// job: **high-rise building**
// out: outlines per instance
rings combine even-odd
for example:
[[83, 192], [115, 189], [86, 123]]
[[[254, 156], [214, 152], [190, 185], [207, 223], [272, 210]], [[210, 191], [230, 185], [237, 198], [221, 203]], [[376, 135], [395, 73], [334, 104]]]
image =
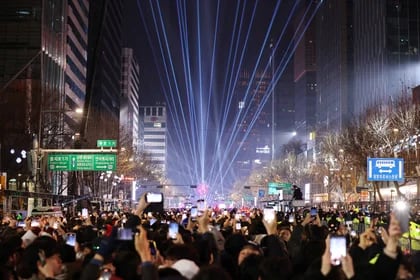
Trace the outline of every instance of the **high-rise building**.
[[[326, 131], [337, 130], [341, 130], [352, 114], [353, 87], [352, 84], [353, 65], [352, 12], [352, 1], [340, 1], [328, 0], [323, 2], [317, 14], [316, 33], [317, 42], [316, 51], [317, 75], [317, 97], [316, 101], [317, 129], [318, 134]], [[367, 45], [365, 50], [368, 51]]]
[[266, 98], [271, 95], [268, 91], [271, 80], [271, 71], [262, 72], [258, 70], [253, 78], [250, 71], [244, 70], [240, 73], [238, 84], [235, 90], [235, 97], [237, 101], [237, 109], [240, 120], [238, 124], [238, 136], [236, 137], [237, 145], [240, 150], [237, 154], [236, 159], [236, 176], [242, 177], [247, 176], [252, 169], [259, 165], [266, 164], [271, 160], [272, 138], [272, 133], [271, 124], [272, 126], [271, 98]]
[[378, 102], [389, 100], [394, 96], [401, 95], [404, 89], [412, 88], [420, 84], [420, 5], [418, 0], [397, 1], [393, 0], [379, 1], [371, 1], [355, 0], [354, 5], [354, 58], [355, 88], [354, 92], [355, 114], [360, 114], [368, 107]]
[[82, 137], [86, 141], [84, 145], [91, 148], [96, 146], [96, 139], [119, 139], [119, 125], [121, 84], [122, 18], [122, 1], [115, 1], [105, 0], [103, 1], [90, 1], [89, 11], [88, 58], [87, 85], [85, 111], [85, 116], [82, 133]]
[[166, 169], [167, 147], [167, 137], [166, 133], [167, 129], [167, 115], [165, 106], [140, 106], [140, 149], [147, 153], [151, 156], [152, 163], [158, 167], [165, 173]]
[[139, 74], [140, 70], [132, 48], [123, 48], [122, 53], [122, 68], [121, 91], [120, 118], [120, 144], [123, 146], [128, 145], [137, 149], [139, 144], [139, 85], [140, 79]]
[[[0, 2], [0, 74], [0, 93], [2, 97], [0, 104], [0, 140], [3, 151], [12, 147], [16, 149], [28, 151], [33, 148], [33, 138], [43, 148], [63, 148], [71, 145], [74, 135], [77, 131], [77, 125], [80, 121], [74, 110], [84, 106], [87, 50], [88, 0], [80, 0], [56, 1], [50, 0], [39, 1], [18, 0]], [[0, 163], [2, 169], [12, 174], [14, 169], [23, 174], [25, 179], [32, 174], [21, 167], [28, 161], [22, 160], [19, 168], [9, 162], [1, 151]], [[54, 176], [53, 186], [61, 185]], [[39, 185], [48, 187], [50, 183], [46, 182]], [[59, 191], [53, 188], [54, 193]]]
[[78, 109], [82, 109], [84, 106], [86, 91], [87, 59], [88, 43], [88, 30], [89, 8], [89, 0], [72, 0], [68, 1], [67, 14], [67, 33], [65, 79], [65, 94], [66, 92], [65, 107], [67, 112], [66, 115], [66, 123], [74, 130], [80, 130], [81, 117], [74, 117], [74, 111]]

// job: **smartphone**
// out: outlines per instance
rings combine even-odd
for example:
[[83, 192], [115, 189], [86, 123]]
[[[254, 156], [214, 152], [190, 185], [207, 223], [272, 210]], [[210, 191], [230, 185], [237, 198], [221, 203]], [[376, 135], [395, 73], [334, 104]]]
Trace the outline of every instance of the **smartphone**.
[[89, 214], [88, 213], [88, 209], [87, 208], [83, 208], [81, 214], [82, 217], [84, 218], [88, 218]]
[[295, 219], [295, 217], [293, 213], [290, 213], [289, 216], [289, 220], [288, 218], [289, 223], [294, 223]]
[[347, 252], [346, 244], [346, 240], [345, 236], [338, 236], [334, 235], [330, 237], [330, 246], [331, 260], [331, 264], [336, 266], [341, 264], [341, 258], [345, 256], [346, 256], [346, 250]]
[[132, 229], [130, 228], [119, 228], [117, 234], [117, 239], [120, 240], [133, 240], [133, 236]]
[[198, 213], [198, 210], [196, 206], [192, 206], [190, 212], [191, 210], [190, 215], [192, 220], [195, 221], [197, 217]]
[[227, 216], [228, 215], [228, 211], [226, 210], [224, 210], [223, 213], [224, 216]]
[[76, 242], [76, 233], [67, 233], [66, 242], [67, 245], [72, 246], [74, 247]]
[[35, 219], [31, 221], [31, 227], [39, 227], [40, 225], [39, 221], [37, 220], [39, 219]]
[[163, 197], [162, 193], [147, 193], [145, 199], [146, 197], [146, 202], [149, 203], [161, 203], [163, 201]]
[[394, 210], [394, 214], [400, 225], [401, 233], [405, 233], [409, 231], [409, 221], [410, 219], [408, 207], [406, 208], [408, 209], [398, 209]]
[[155, 256], [157, 253], [157, 247], [155, 241], [151, 240], [149, 240], [149, 245], [150, 251], [152, 256]]
[[57, 223], [59, 222], [54, 222], [53, 227], [54, 229], [58, 229], [59, 224]]
[[168, 234], [170, 239], [176, 239], [177, 237], [178, 232], [179, 228], [179, 227], [178, 223], [172, 222], [169, 225], [169, 230]]
[[197, 207], [199, 212], [204, 212], [206, 210], [205, 205], [205, 204], [204, 200], [198, 200], [197, 203]]
[[315, 217], [317, 214], [317, 209], [314, 207], [312, 207], [310, 211], [310, 215], [313, 217]]
[[236, 230], [241, 230], [242, 226], [241, 228], [241, 222], [236, 222], [236, 228], [235, 226]]
[[264, 208], [263, 213], [264, 219], [268, 222], [270, 222], [274, 220], [275, 218], [275, 212], [274, 208]]
[[17, 225], [17, 227], [25, 227], [25, 222], [23, 221], [19, 221]]

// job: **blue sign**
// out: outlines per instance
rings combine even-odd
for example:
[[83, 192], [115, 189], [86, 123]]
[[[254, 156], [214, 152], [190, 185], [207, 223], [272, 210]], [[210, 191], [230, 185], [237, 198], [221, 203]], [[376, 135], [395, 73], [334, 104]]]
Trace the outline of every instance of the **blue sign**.
[[398, 158], [368, 158], [367, 163], [367, 172], [368, 176], [367, 177], [368, 181], [399, 181], [404, 180], [404, 159]]
[[261, 198], [265, 196], [265, 190], [260, 189], [258, 192], [258, 197]]

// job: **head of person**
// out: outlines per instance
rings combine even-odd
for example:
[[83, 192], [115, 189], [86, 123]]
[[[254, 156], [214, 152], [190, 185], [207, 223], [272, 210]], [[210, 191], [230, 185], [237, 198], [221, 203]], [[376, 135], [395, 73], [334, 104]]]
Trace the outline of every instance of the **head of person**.
[[290, 227], [280, 227], [278, 232], [280, 237], [284, 242], [288, 242], [290, 240], [292, 233]]
[[242, 265], [241, 264], [244, 260], [246, 258], [251, 255], [259, 255], [259, 256], [263, 255], [262, 251], [259, 245], [250, 242], [243, 246], [238, 255], [238, 260], [237, 258], [238, 264], [238, 265]]
[[59, 247], [55, 239], [48, 236], [42, 236], [37, 238], [24, 250], [21, 261], [18, 265], [17, 270], [19, 276], [23, 278], [29, 278], [35, 275], [41, 274], [37, 266], [42, 266], [49, 270], [53, 272], [54, 275], [59, 275], [62, 271], [62, 263], [59, 251]]

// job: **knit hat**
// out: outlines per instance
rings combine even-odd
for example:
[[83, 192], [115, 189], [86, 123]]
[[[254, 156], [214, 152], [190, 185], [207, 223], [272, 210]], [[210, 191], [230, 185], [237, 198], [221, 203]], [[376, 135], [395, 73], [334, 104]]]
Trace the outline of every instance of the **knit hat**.
[[188, 279], [192, 279], [199, 271], [199, 268], [193, 261], [185, 259], [183, 259], [176, 261], [171, 267], [179, 271], [182, 275]]

